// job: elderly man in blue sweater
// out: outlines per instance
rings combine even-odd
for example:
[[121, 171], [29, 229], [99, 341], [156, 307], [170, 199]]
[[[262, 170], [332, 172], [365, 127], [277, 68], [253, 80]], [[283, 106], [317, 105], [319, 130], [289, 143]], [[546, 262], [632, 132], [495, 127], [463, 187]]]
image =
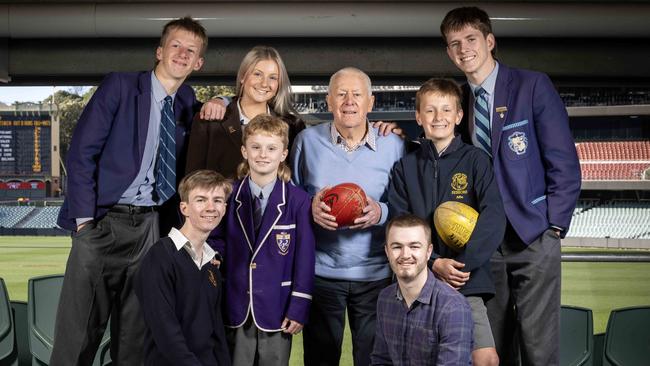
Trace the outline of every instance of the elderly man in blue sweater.
[[[296, 137], [291, 154], [294, 183], [313, 195], [312, 212], [316, 225], [316, 273], [310, 317], [304, 332], [304, 365], [339, 365], [346, 309], [347, 308], [352, 335], [354, 365], [369, 365], [374, 340], [376, 319], [376, 303], [379, 292], [390, 283], [391, 273], [383, 248], [384, 228], [388, 213], [386, 201], [391, 168], [404, 154], [404, 142], [394, 134], [383, 136], [369, 124], [366, 114], [372, 110], [374, 100], [369, 77], [359, 69], [349, 67], [337, 71], [330, 79], [327, 101], [334, 118], [333, 122], [306, 129]], [[350, 227], [340, 228], [321, 199], [324, 189], [345, 182], [355, 183], [363, 188], [368, 198], [362, 216]]]

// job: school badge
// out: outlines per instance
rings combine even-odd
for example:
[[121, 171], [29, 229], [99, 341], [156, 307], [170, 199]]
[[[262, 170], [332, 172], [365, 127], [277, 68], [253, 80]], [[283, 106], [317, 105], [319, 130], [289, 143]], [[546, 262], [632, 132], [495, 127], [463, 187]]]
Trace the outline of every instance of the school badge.
[[467, 194], [468, 181], [467, 180], [467, 175], [463, 173], [456, 173], [452, 176], [451, 185], [451, 192], [453, 195], [457, 195], [457, 198], [461, 199], [463, 194]]
[[526, 134], [523, 132], [515, 132], [508, 137], [508, 145], [510, 149], [518, 155], [525, 154], [528, 146], [528, 142]]
[[209, 282], [214, 286], [212, 287], [217, 287], [217, 281], [215, 276], [213, 272], [209, 269], [207, 270], [208, 274], [208, 278]]
[[279, 249], [279, 253], [282, 255], [286, 255], [288, 252], [289, 247], [291, 239], [290, 234], [286, 232], [281, 232], [278, 234], [276, 234], [276, 242]]

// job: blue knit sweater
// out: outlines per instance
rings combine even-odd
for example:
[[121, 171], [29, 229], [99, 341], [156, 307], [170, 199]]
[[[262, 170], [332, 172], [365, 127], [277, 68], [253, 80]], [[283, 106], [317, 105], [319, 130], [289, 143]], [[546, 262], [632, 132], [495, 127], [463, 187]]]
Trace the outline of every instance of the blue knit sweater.
[[388, 213], [387, 206], [387, 191], [392, 167], [404, 154], [404, 142], [394, 134], [384, 137], [378, 136], [378, 130], [373, 128], [368, 131], [376, 135], [376, 150], [372, 150], [367, 144], [348, 154], [339, 146], [333, 143], [331, 137], [331, 123], [325, 123], [300, 132], [295, 141], [291, 155], [291, 166], [293, 174], [293, 182], [304, 189], [313, 196], [323, 187], [348, 182], [356, 183], [364, 189], [366, 195], [379, 202], [382, 209], [382, 216], [378, 225], [362, 230], [340, 229], [336, 231], [328, 231], [315, 224], [316, 248], [316, 261], [315, 274], [324, 278], [357, 281], [374, 281], [388, 278], [391, 274], [383, 247], [385, 241], [384, 228]]

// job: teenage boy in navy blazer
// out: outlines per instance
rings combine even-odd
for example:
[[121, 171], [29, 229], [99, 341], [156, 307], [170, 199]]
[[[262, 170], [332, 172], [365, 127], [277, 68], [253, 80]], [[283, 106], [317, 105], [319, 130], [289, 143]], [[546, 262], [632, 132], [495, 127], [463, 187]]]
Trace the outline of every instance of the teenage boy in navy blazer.
[[[495, 59], [496, 43], [489, 16], [481, 9], [474, 7], [452, 9], [445, 17], [440, 28], [450, 59], [467, 77], [468, 84], [465, 88], [465, 117], [459, 127], [465, 140], [484, 150], [491, 156], [495, 175], [507, 217], [507, 226], [504, 242], [492, 258], [492, 268], [496, 289], [496, 296], [488, 302], [488, 313], [501, 363], [505, 365], [516, 363], [516, 354], [520, 353], [524, 365], [557, 365], [559, 360], [560, 262], [560, 238], [566, 235], [580, 190], [581, 178], [579, 164], [564, 105], [548, 76], [542, 73], [508, 67]], [[508, 348], [518, 344], [520, 348], [513, 350]]]

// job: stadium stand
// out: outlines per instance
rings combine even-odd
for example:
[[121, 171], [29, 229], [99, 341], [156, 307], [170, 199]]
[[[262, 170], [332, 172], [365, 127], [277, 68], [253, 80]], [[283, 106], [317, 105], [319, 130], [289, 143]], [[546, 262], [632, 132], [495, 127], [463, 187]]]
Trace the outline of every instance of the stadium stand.
[[650, 161], [650, 141], [613, 141], [611, 142], [584, 142], [575, 144], [580, 161], [597, 160], [639, 160]]
[[23, 219], [34, 210], [34, 207], [7, 206], [6, 206], [0, 206], [0, 227], [5, 227], [9, 228], [14, 226]]
[[57, 226], [56, 221], [59, 213], [60, 207], [50, 206], [52, 207], [35, 208], [36, 213], [30, 218], [19, 226], [23, 228], [53, 228]]
[[644, 163], [633, 163], [622, 161], [618, 162], [596, 163], [580, 163], [583, 180], [640, 180], [644, 179], [646, 170], [650, 169], [650, 162]]
[[600, 205], [590, 202], [580, 202], [574, 213], [571, 226], [569, 231], [566, 237], [620, 238], [635, 239], [646, 239], [650, 238], [650, 202], [640, 201], [641, 202], [625, 201], [611, 201]]

